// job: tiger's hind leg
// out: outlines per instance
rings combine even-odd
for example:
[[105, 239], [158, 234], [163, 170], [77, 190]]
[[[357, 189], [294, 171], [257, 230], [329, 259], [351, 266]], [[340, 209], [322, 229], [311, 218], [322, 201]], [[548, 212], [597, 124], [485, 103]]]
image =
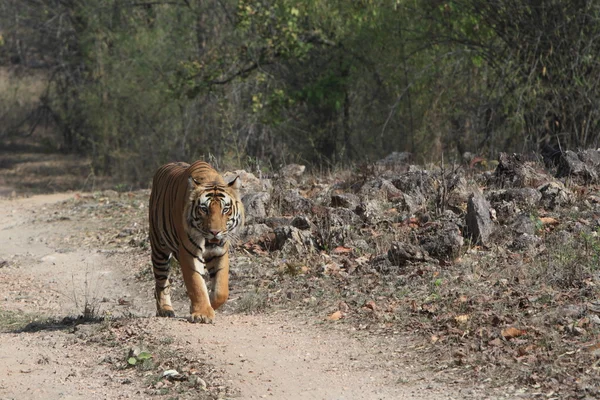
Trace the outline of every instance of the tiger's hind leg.
[[208, 263], [207, 267], [211, 280], [211, 289], [210, 298], [211, 306], [216, 310], [227, 301], [229, 293], [228, 280], [229, 282], [229, 256], [227, 252], [221, 256], [216, 257]]
[[153, 251], [152, 256], [153, 273], [155, 278], [155, 295], [157, 311], [156, 315], [160, 317], [175, 317], [174, 309], [173, 309], [170, 296], [170, 284], [169, 280], [170, 260], [171, 257], [158, 254]]

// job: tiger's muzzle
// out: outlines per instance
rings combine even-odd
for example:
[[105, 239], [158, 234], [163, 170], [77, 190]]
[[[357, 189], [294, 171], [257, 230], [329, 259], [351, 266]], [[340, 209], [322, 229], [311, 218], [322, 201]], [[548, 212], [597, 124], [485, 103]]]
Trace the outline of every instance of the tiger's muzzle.
[[211, 239], [205, 239], [205, 247], [208, 248], [223, 247], [225, 244], [225, 239], [222, 239], [215, 238]]

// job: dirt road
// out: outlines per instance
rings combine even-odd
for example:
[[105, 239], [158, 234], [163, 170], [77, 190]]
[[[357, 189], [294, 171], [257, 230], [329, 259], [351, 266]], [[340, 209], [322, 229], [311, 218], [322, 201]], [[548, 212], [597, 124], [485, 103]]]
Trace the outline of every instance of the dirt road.
[[[140, 285], [134, 275], [148, 263], [143, 252], [117, 251], [83, 246], [75, 239], [94, 232], [94, 221], [71, 220], [54, 211], [55, 204], [73, 198], [74, 194], [68, 193], [0, 201], [0, 312], [1, 322], [0, 372], [0, 399], [108, 399], [160, 397], [174, 398], [373, 399], [418, 399], [485, 398], [478, 386], [466, 388], [464, 382], [455, 386], [439, 383], [432, 366], [421, 366], [410, 340], [400, 335], [386, 338], [370, 337], [309, 318], [291, 310], [255, 315], [237, 314], [230, 305], [218, 313], [215, 325], [195, 325], [181, 319], [170, 320], [154, 318], [151, 285]], [[170, 354], [147, 369], [127, 368], [127, 349], [139, 344], [159, 347]], [[185, 368], [185, 364], [202, 365], [202, 369], [188, 367], [188, 376], [197, 375], [205, 397], [183, 390], [179, 383], [161, 380], [161, 372], [170, 366]], [[82, 314], [86, 304], [105, 317], [77, 325], [64, 322], [63, 318]], [[179, 315], [186, 316], [187, 302], [182, 299], [175, 303]]]

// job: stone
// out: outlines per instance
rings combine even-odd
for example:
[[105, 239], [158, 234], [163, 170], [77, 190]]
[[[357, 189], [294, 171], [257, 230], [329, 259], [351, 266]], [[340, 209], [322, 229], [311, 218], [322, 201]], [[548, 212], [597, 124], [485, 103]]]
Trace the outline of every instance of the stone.
[[544, 207], [549, 209], [553, 209], [571, 204], [574, 200], [574, 196], [572, 192], [564, 186], [565, 185], [558, 181], [553, 181], [541, 186], [538, 190], [542, 194], [542, 198], [541, 202]]
[[451, 222], [445, 222], [438, 224], [433, 224], [426, 230], [420, 233], [421, 238], [420, 243], [422, 247], [430, 256], [439, 260], [453, 260], [459, 255], [464, 245], [464, 239], [461, 233], [459, 226]]
[[425, 250], [418, 246], [409, 243], [401, 242], [393, 242], [387, 254], [389, 260], [393, 265], [402, 266], [412, 263], [431, 261], [431, 259]]
[[409, 164], [412, 159], [412, 154], [409, 152], [392, 152], [387, 156], [383, 159], [377, 161], [377, 165], [386, 166], [402, 164]]
[[357, 195], [349, 193], [341, 193], [339, 194], [333, 194], [331, 197], [331, 207], [340, 207], [349, 209], [354, 211], [361, 202], [359, 197]]
[[[598, 175], [594, 169], [594, 165], [589, 165], [581, 159], [579, 155], [571, 150], [567, 150], [561, 154], [560, 160], [556, 174], [557, 177], [568, 177], [580, 183], [593, 183], [598, 181]], [[593, 161], [594, 159], [588, 155], [587, 159]]]
[[493, 231], [494, 227], [490, 217], [490, 206], [480, 192], [476, 191], [469, 196], [467, 207], [466, 222], [468, 235], [471, 237], [473, 243], [480, 244], [486, 246], [490, 244], [489, 239]]
[[291, 222], [291, 226], [301, 230], [306, 230], [311, 229], [315, 226], [311, 222], [306, 216], [302, 215], [298, 215], [293, 218]]
[[280, 175], [286, 178], [297, 178], [303, 175], [304, 171], [305, 173], [306, 166], [297, 164], [288, 164], [280, 169], [279, 174], [280, 172]]
[[271, 199], [271, 196], [269, 192], [256, 192], [252, 193], [249, 193], [242, 197], [242, 203], [244, 204], [246, 215], [246, 223], [249, 224], [253, 223], [253, 222], [262, 220], [267, 217], [269, 207]]

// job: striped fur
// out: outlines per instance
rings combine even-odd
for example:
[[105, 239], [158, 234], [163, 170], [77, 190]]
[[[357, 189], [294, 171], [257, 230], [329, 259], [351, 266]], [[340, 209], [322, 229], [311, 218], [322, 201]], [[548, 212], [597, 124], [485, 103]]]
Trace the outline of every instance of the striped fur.
[[[157, 316], [175, 317], [170, 298], [169, 287], [169, 263], [171, 256], [175, 256], [180, 264], [184, 280], [191, 303], [190, 311], [192, 322], [212, 322], [215, 310], [227, 300], [228, 292], [229, 259], [228, 252], [231, 241], [235, 239], [236, 232], [244, 223], [244, 209], [239, 197], [240, 178], [237, 178], [227, 185], [221, 176], [207, 163], [198, 161], [191, 165], [184, 163], [170, 163], [159, 168], [154, 176], [149, 209], [151, 256], [155, 281], [155, 293], [157, 308]], [[209, 295], [203, 276], [206, 267], [212, 283], [212, 291]]]

